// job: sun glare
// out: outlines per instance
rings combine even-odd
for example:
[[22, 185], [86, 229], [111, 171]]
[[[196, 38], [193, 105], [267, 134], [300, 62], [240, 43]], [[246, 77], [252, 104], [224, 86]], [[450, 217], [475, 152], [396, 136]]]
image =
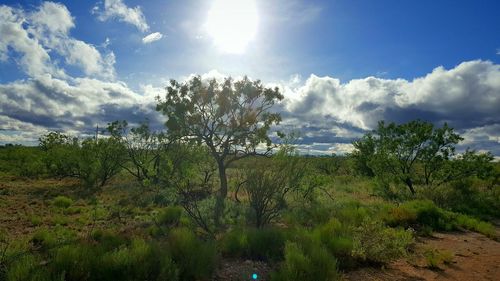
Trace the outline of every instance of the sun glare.
[[254, 38], [257, 32], [258, 18], [257, 9], [255, 0], [215, 0], [210, 9], [208, 15], [208, 19], [206, 25], [208, 34], [211, 36], [215, 44], [221, 51], [229, 53], [243, 53], [248, 45]]

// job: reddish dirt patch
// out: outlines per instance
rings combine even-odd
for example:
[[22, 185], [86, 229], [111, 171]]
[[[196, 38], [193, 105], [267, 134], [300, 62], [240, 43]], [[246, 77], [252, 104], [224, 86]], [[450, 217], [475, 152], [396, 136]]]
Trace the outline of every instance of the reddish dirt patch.
[[[357, 281], [364, 280], [460, 280], [458, 281], [500, 280], [500, 243], [490, 239], [480, 234], [472, 232], [467, 232], [463, 233], [436, 233], [432, 238], [425, 238], [418, 242], [415, 248], [415, 253], [405, 259], [398, 260], [389, 264], [384, 268], [364, 268], [351, 272], [345, 274], [345, 280]], [[436, 249], [442, 251], [447, 251], [453, 254], [453, 260], [450, 265], [441, 264], [438, 269], [433, 270], [428, 268], [423, 253], [430, 249]]]
[[244, 260], [223, 260], [217, 270], [216, 275], [213, 280], [216, 281], [243, 281], [252, 280], [252, 274], [257, 272], [259, 281], [264, 281], [269, 280], [269, 275], [271, 270], [269, 265], [263, 262], [258, 261]]

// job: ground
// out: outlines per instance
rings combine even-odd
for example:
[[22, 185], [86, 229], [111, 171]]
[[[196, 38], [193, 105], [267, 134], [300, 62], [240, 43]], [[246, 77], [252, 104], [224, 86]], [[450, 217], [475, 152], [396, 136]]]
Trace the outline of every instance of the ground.
[[[392, 262], [384, 268], [364, 268], [350, 272], [345, 275], [345, 280], [355, 281], [362, 280], [370, 280], [372, 281], [385, 280], [448, 280], [466, 281], [472, 280], [476, 281], [483, 280], [499, 280], [500, 276], [500, 243], [484, 236], [484, 235], [472, 232], [458, 232], [454, 233], [434, 233], [432, 237], [426, 238], [422, 238], [416, 244], [414, 252], [409, 257]], [[430, 249], [436, 249], [442, 251], [448, 251], [453, 254], [453, 258], [450, 264], [441, 264], [439, 268], [433, 269], [429, 268], [423, 253]]]
[[[499, 280], [500, 272], [500, 243], [485, 236], [474, 232], [459, 232], [439, 233], [435, 232], [431, 237], [419, 237], [409, 255], [382, 267], [378, 266], [360, 268], [349, 272], [344, 272], [344, 279], [352, 281], [365, 280], [471, 280], [477, 281], [484, 280]], [[41, 227], [52, 227], [61, 224], [80, 233], [86, 233], [88, 229], [94, 227], [94, 223], [89, 215], [93, 207], [75, 191], [77, 183], [73, 180], [21, 180], [7, 177], [3, 177], [0, 183], [0, 230], [5, 230], [10, 238], [17, 238], [30, 235]], [[234, 280], [250, 280], [253, 273], [259, 274], [258, 280], [269, 280], [269, 274], [274, 266], [259, 261], [223, 259], [220, 263], [213, 280], [225, 281]], [[121, 219], [101, 220], [97, 223], [107, 225], [112, 224], [123, 231], [127, 231], [132, 227], [141, 227], [141, 215], [147, 215], [151, 210], [139, 209], [124, 217], [125, 223]], [[127, 193], [123, 191], [124, 185], [119, 182], [98, 195], [100, 203], [105, 210], [108, 218], [112, 217], [113, 212], [108, 207], [111, 201], [122, 200]], [[425, 256], [426, 251], [450, 252], [451, 260], [446, 263], [441, 263], [435, 268], [430, 268]], [[73, 207], [78, 208], [77, 212], [62, 211], [52, 205], [54, 198], [59, 195], [64, 195], [74, 199]], [[500, 228], [497, 224], [497, 233], [500, 234]]]

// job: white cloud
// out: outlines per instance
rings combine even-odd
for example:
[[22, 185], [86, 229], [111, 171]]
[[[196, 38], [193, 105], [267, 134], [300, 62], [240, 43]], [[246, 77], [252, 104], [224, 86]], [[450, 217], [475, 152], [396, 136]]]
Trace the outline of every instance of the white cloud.
[[23, 27], [23, 24], [29, 23], [25, 15], [24, 11], [6, 6], [2, 5], [0, 8], [0, 57], [2, 61], [6, 61], [8, 57], [8, 51], [9, 47], [21, 55], [18, 63], [23, 70], [30, 76], [40, 75], [45, 73], [49, 73], [53, 75], [60, 76], [64, 76], [64, 72], [50, 64], [50, 57], [46, 49], [42, 47], [39, 43], [28, 30]]
[[49, 74], [55, 77], [68, 78], [63, 68], [52, 60], [51, 54], [57, 53], [62, 56], [67, 64], [79, 67], [85, 75], [93, 75], [108, 78], [114, 78], [114, 54], [111, 52], [103, 56], [94, 46], [69, 36], [70, 29], [74, 27], [73, 17], [64, 5], [51, 2], [43, 2], [34, 12], [30, 12], [5, 6], [0, 6], [0, 59], [5, 62], [8, 57], [7, 51], [9, 47], [20, 56], [20, 60], [16, 60], [25, 73], [31, 77]]
[[95, 6], [92, 10], [92, 13], [98, 14], [98, 20], [104, 21], [115, 18], [122, 22], [125, 22], [133, 25], [137, 27], [140, 31], [145, 32], [149, 30], [149, 26], [146, 21], [145, 17], [139, 5], [137, 7], [131, 8], [124, 4], [122, 0], [104, 0], [104, 8], [101, 12], [99, 6]]
[[471, 61], [462, 63], [449, 71], [439, 66], [426, 76], [409, 81], [402, 79], [383, 79], [372, 77], [361, 79], [355, 79], [343, 84], [337, 79], [330, 77], [320, 77], [312, 75], [308, 78], [304, 85], [296, 90], [286, 102], [287, 111], [307, 119], [311, 119], [329, 116], [340, 122], [346, 123], [361, 129], [373, 129], [378, 120], [386, 119], [401, 122], [405, 119], [422, 118], [429, 118], [433, 121], [448, 121], [459, 127], [465, 127], [493, 121], [498, 122], [500, 118], [498, 111], [500, 107], [500, 66], [488, 61]]
[[148, 44], [153, 42], [156, 41], [160, 40], [163, 36], [160, 32], [154, 32], [142, 38], [142, 42], [145, 44]]

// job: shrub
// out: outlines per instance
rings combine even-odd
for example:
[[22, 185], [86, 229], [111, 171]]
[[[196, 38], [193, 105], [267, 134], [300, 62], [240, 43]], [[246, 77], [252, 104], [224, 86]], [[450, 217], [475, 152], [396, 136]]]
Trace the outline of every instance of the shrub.
[[63, 196], [57, 196], [53, 201], [53, 205], [60, 208], [66, 208], [70, 207], [73, 203], [73, 200], [67, 197]]
[[457, 214], [456, 220], [457, 224], [462, 227], [467, 228], [465, 229], [476, 231], [485, 235], [491, 238], [495, 238], [496, 236], [496, 232], [494, 226], [491, 224], [486, 222], [480, 221], [474, 218], [470, 217], [466, 215], [460, 215], [462, 214], [458, 215]]
[[336, 268], [336, 260], [327, 250], [316, 244], [314, 247], [302, 247], [293, 242], [287, 242], [285, 248], [285, 260], [278, 271], [272, 274], [271, 280], [276, 281], [308, 281], [339, 280], [340, 276]]
[[5, 276], [7, 281], [22, 281], [26, 280], [47, 281], [51, 280], [49, 274], [44, 269], [39, 267], [41, 260], [37, 257], [30, 254], [22, 256], [14, 261], [7, 269]]
[[427, 227], [433, 230], [451, 230], [456, 228], [454, 222], [452, 213], [445, 211], [438, 207], [430, 200], [415, 200], [406, 202], [398, 207], [396, 207], [390, 211], [386, 219], [386, 221], [389, 225], [406, 227], [411, 226], [423, 228]]
[[436, 249], [427, 249], [423, 254], [425, 258], [426, 262], [426, 266], [432, 269], [439, 269], [441, 264], [449, 264], [453, 262], [453, 257], [454, 255], [450, 252], [445, 250], [441, 251]]
[[158, 224], [164, 226], [172, 227], [173, 226], [177, 226], [179, 223], [182, 213], [182, 208], [178, 206], [170, 206], [172, 207], [163, 208], [165, 209], [161, 210], [156, 219]]
[[124, 244], [115, 249], [107, 249], [107, 247], [100, 244], [89, 244], [84, 242], [80, 242], [64, 246], [54, 251], [52, 261], [48, 263], [48, 268], [54, 279], [61, 280], [156, 280], [178, 280], [178, 270], [171, 258], [165, 247], [150, 243], [140, 239], [136, 239], [129, 244]]
[[241, 229], [235, 229], [225, 234], [221, 240], [220, 245], [220, 249], [223, 254], [228, 256], [235, 257], [246, 257], [248, 250], [248, 244], [247, 235], [245, 231]]
[[318, 227], [313, 231], [313, 236], [315, 240], [320, 242], [332, 254], [339, 259], [339, 266], [346, 267], [352, 262], [351, 254], [353, 247], [353, 242], [350, 231], [344, 226], [343, 226], [341, 222], [336, 219], [332, 219], [328, 223]]
[[275, 228], [267, 228], [259, 229], [251, 228], [249, 229], [236, 229], [229, 232], [223, 237], [220, 244], [221, 252], [225, 255], [235, 257], [242, 257], [256, 260], [273, 261], [282, 259], [285, 241], [286, 239], [285, 234], [282, 230]]
[[353, 256], [363, 261], [367, 261], [379, 263], [385, 263], [405, 255], [410, 244], [413, 243], [413, 235], [411, 231], [407, 230], [402, 230], [385, 227], [381, 222], [365, 220], [360, 226], [355, 229], [353, 240]]
[[156, 245], [149, 244], [140, 239], [132, 240], [130, 247], [121, 247], [117, 250], [106, 253], [102, 259], [102, 270], [99, 276], [104, 280], [178, 280], [178, 270], [167, 252]]
[[30, 221], [33, 226], [40, 226], [43, 222], [42, 218], [39, 216], [33, 215], [29, 217]]
[[203, 242], [197, 239], [195, 235], [190, 230], [183, 228], [173, 229], [169, 234], [168, 239], [168, 246], [174, 261], [179, 267], [179, 275], [181, 280], [193, 280], [206, 279], [210, 278], [215, 269], [216, 253], [215, 244], [208, 242]]
[[54, 233], [50, 232], [46, 229], [38, 229], [33, 235], [31, 239], [31, 243], [37, 248], [39, 248], [45, 250], [49, 249], [53, 247], [58, 243], [57, 238]]
[[266, 228], [262, 229], [249, 229], [247, 232], [248, 256], [253, 259], [262, 260], [278, 260], [283, 257], [283, 253], [285, 242], [285, 235], [283, 231], [279, 229], [275, 228]]
[[105, 250], [111, 250], [116, 249], [123, 245], [127, 243], [127, 239], [109, 230], [107, 230], [97, 229], [92, 232], [91, 236], [93, 240], [99, 243], [100, 247], [101, 247]]

